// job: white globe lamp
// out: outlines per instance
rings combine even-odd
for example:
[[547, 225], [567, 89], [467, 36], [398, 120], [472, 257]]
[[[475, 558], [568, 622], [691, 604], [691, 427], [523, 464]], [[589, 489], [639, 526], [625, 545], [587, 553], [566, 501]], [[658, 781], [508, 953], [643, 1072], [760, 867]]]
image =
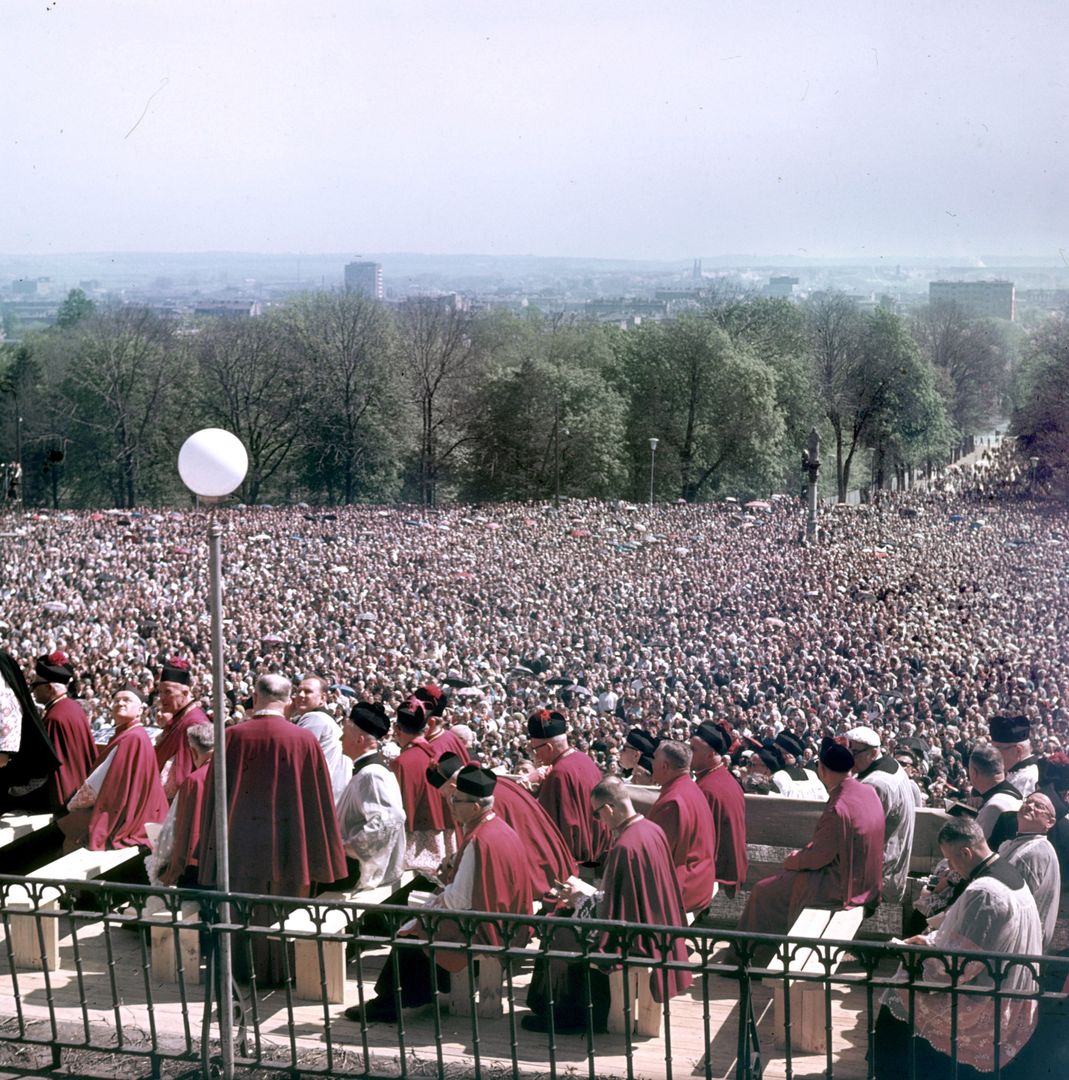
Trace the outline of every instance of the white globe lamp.
[[204, 498], [223, 498], [237, 489], [245, 478], [248, 468], [248, 454], [242, 442], [230, 432], [217, 428], [205, 428], [185, 439], [178, 456], [178, 470], [184, 484], [195, 494]]

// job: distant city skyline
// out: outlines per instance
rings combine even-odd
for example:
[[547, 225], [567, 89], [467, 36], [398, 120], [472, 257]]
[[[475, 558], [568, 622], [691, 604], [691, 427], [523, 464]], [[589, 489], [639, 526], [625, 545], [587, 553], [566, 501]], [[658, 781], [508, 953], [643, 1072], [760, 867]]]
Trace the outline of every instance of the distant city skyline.
[[1, 254], [9, 255], [118, 252], [338, 253], [340, 259], [396, 252], [686, 261], [738, 253], [751, 260], [851, 258], [866, 262], [937, 256], [971, 265], [991, 255], [1069, 261], [1069, 162], [1065, 142], [1069, 87], [1063, 55], [1069, 22], [1063, 0], [1040, 0], [1019, 9], [989, 0], [952, 4], [813, 1], [809, 3], [675, 0], [653, 7], [637, 0], [544, 0], [372, 3], [190, 0], [172, 6], [6, 0], [4, 10], [6, 64], [0, 70], [6, 121], [0, 139]]

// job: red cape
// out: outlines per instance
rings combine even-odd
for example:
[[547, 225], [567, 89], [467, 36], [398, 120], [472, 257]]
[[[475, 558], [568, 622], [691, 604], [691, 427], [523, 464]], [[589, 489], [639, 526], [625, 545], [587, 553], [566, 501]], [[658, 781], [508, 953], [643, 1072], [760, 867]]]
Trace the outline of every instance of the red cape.
[[[637, 817], [622, 831], [609, 851], [604, 864], [603, 895], [598, 917], [632, 923], [686, 928], [687, 923], [680, 891], [668, 843], [662, 830], [649, 820]], [[649, 935], [629, 936], [629, 954], [688, 963], [689, 955], [684, 940], [676, 937], [669, 953], [662, 949], [657, 939]], [[654, 970], [651, 974], [651, 987], [655, 1000], [663, 1002], [665, 995], [672, 997], [686, 990], [693, 980], [689, 971], [668, 971], [663, 978]], [[603, 950], [611, 952], [619, 948], [617, 934], [604, 937]]]
[[175, 800], [175, 829], [171, 857], [165, 872], [160, 876], [163, 885], [174, 886], [187, 868], [196, 866], [205, 788], [209, 773], [209, 763], [206, 763], [190, 774], [177, 792]]
[[68, 697], [62, 697], [46, 708], [43, 723], [60, 764], [48, 783], [53, 808], [62, 809], [81, 786], [92, 769], [96, 754], [90, 723], [80, 704]]
[[108, 850], [136, 846], [151, 847], [144, 827], [146, 822], [163, 823], [168, 810], [168, 804], [161, 785], [150, 738], [140, 723], [134, 723], [113, 736], [105, 748], [102, 757], [114, 750], [114, 755], [95, 803], [90, 809], [77, 810], [59, 819], [58, 824], [66, 836], [77, 845], [83, 844], [91, 850]]
[[715, 827], [707, 801], [695, 782], [689, 776], [680, 775], [662, 787], [659, 797], [646, 815], [647, 819], [661, 827], [668, 841], [682, 894], [685, 912], [697, 912], [709, 906], [716, 880], [715, 869], [716, 838]]
[[426, 770], [437, 758], [437, 754], [423, 736], [416, 736], [400, 753], [391, 766], [401, 789], [402, 800], [406, 813], [408, 832], [427, 831], [442, 831], [446, 829], [446, 818], [440, 793], [427, 782]]
[[499, 777], [494, 790], [494, 812], [517, 834], [524, 848], [530, 875], [533, 900], [543, 897], [556, 881], [565, 881], [568, 877], [577, 873], [577, 866], [559, 829], [531, 793], [512, 780], [505, 777]]
[[602, 774], [588, 755], [575, 750], [559, 757], [539, 789], [538, 802], [558, 827], [571, 853], [577, 862], [599, 862], [607, 847], [609, 839], [608, 830], [592, 818], [590, 799], [592, 790], [602, 778]]
[[162, 732], [155, 744], [155, 752], [160, 772], [171, 758], [175, 760], [168, 778], [168, 790], [175, 791], [181, 786], [193, 771], [193, 760], [186, 733], [189, 728], [197, 724], [210, 722], [207, 715], [199, 706], [190, 703]]
[[444, 753], [453, 753], [460, 757], [464, 764], [469, 763], [471, 759], [466, 744], [451, 730], [447, 728], [438, 728], [432, 737], [426, 739], [434, 754], [434, 760], [438, 760]]
[[[222, 766], [226, 768], [229, 794], [228, 825], [231, 890], [236, 891], [260, 891], [264, 881], [287, 887], [334, 882], [349, 873], [336, 817], [329, 771], [315, 735], [278, 715], [268, 713], [228, 729]], [[213, 884], [216, 872], [214, 770], [221, 765], [218, 749], [206, 777], [197, 857], [200, 884]]]
[[711, 809], [716, 830], [716, 881], [729, 885], [740, 885], [745, 882], [748, 870], [746, 834], [745, 796], [739, 783], [725, 766], [702, 773], [697, 782]]
[[[530, 873], [524, 848], [515, 832], [495, 812], [490, 812], [468, 833], [458, 854], [457, 866], [469, 848], [475, 859], [471, 910], [482, 912], [504, 912], [529, 915], [532, 911]], [[475, 943], [500, 947], [507, 942], [512, 946], [522, 946], [530, 935], [530, 927], [517, 925], [508, 930], [491, 922], [480, 922], [471, 938]], [[448, 941], [463, 940], [463, 932], [453, 920], [446, 919], [439, 923], [435, 937]], [[463, 957], [443, 953], [435, 958], [440, 965], [451, 971], [461, 970], [467, 964]]]
[[884, 811], [874, 788], [849, 776], [831, 793], [815, 829], [813, 840], [784, 863], [792, 867], [756, 883], [738, 924], [739, 930], [785, 934], [799, 913], [807, 907], [835, 910], [866, 905], [878, 901], [882, 885], [884, 834]]

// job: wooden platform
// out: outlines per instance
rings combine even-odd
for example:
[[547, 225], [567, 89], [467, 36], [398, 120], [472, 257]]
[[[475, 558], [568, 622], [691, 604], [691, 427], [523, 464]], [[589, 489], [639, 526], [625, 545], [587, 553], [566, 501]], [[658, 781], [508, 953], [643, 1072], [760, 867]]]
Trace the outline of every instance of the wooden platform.
[[[546, 1077], [584, 1075], [599, 1077], [628, 1076], [628, 1046], [624, 1035], [594, 1035], [591, 1068], [586, 1036], [556, 1036], [555, 1069], [551, 1069], [548, 1035], [525, 1032], [519, 1026], [531, 971], [525, 970], [515, 979], [516, 1021], [514, 1034], [506, 1016], [498, 1020], [449, 1015], [442, 996], [436, 1021], [435, 1006], [404, 1013], [400, 1033], [396, 1025], [372, 1024], [367, 1029], [367, 1064], [360, 1026], [343, 1018], [343, 1005], [301, 1002], [279, 989], [262, 993], [256, 1003], [261, 1054], [276, 1061], [289, 1060], [291, 1033], [297, 1044], [297, 1065], [342, 1076], [371, 1067], [380, 1076], [400, 1075], [400, 1055], [404, 1054], [411, 1075], [434, 1075], [436, 1062], [449, 1077], [472, 1076], [476, 1059], [487, 1076]], [[10, 1019], [0, 1030], [6, 1036], [17, 1035], [19, 1010], [28, 1035], [41, 1041], [50, 1038], [49, 997], [60, 1037], [102, 1048], [115, 1044], [118, 1025], [127, 1045], [147, 1049], [152, 1034], [165, 1053], [198, 1053], [203, 988], [190, 982], [185, 988], [188, 1007], [184, 1007], [179, 986], [154, 980], [139, 935], [100, 920], [78, 924], [77, 943], [83, 970], [84, 1001], [70, 963], [74, 945], [69, 920], [61, 924], [59, 969], [51, 973], [17, 971], [17, 992], [5, 960], [0, 960], [0, 1015]], [[738, 1027], [738, 983], [713, 976], [708, 979], [709, 1009], [704, 1008], [700, 978], [688, 994], [671, 1001], [670, 1020], [661, 1038], [633, 1038], [631, 1074], [651, 1080], [707, 1076], [720, 1077], [734, 1077]], [[833, 998], [835, 1076], [865, 1077], [864, 993], [854, 991]], [[771, 986], [759, 985], [753, 990], [766, 1076], [776, 1078], [787, 1075], [783, 1052], [774, 1050]], [[794, 1056], [792, 1073], [798, 1077], [824, 1077], [827, 1071], [824, 1055]], [[363, 953], [362, 967], [366, 997], [387, 953]], [[350, 963], [345, 1003], [357, 1003], [356, 966]], [[0, 943], [0, 958], [6, 955], [6, 945]]]

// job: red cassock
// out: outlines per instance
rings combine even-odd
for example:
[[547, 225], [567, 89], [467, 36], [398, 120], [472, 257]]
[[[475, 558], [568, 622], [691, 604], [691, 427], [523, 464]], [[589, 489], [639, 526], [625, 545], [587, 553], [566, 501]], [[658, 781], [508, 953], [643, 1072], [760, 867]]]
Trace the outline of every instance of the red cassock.
[[685, 912], [698, 912], [709, 906], [716, 878], [715, 869], [716, 836], [715, 827], [707, 801], [695, 782], [689, 776], [679, 775], [663, 786], [657, 800], [646, 815], [648, 820], [660, 826], [667, 838], [680, 886]]
[[748, 869], [746, 834], [745, 796], [741, 786], [725, 765], [699, 774], [697, 781], [698, 787], [705, 797], [712, 812], [716, 833], [716, 877], [718, 882], [727, 885], [742, 885], [746, 880]]
[[[659, 826], [639, 816], [634, 818], [622, 829], [609, 851], [604, 863], [603, 896], [598, 913], [599, 918], [642, 924], [685, 928], [687, 924], [679, 885], [667, 839]], [[689, 955], [683, 938], [675, 938], [667, 954], [657, 940], [644, 934], [629, 937], [629, 955], [688, 963]], [[651, 972], [651, 987], [655, 1000], [662, 1001], [685, 991], [693, 981], [690, 971], [672, 970], [659, 977], [656, 971]], [[607, 952], [616, 951], [620, 944], [608, 933], [601, 947]]]
[[73, 811], [58, 822], [68, 840], [79, 846], [83, 841], [90, 850], [107, 850], [137, 846], [151, 847], [145, 829], [146, 822], [162, 823], [168, 811], [168, 805], [159, 777], [150, 737], [138, 722], [116, 733], [105, 748], [104, 757], [114, 750], [114, 755], [94, 804], [91, 808]]
[[416, 736], [400, 753], [391, 765], [401, 790], [402, 802], [406, 812], [406, 826], [409, 833], [424, 831], [442, 831], [447, 827], [441, 795], [427, 781], [426, 770], [439, 756], [423, 736]]
[[[276, 714], [263, 714], [228, 730], [224, 754], [229, 790], [228, 821], [231, 890], [241, 892], [269, 892], [274, 895], [301, 895], [313, 882], [328, 883], [344, 877], [348, 871], [335, 811], [329, 772], [316, 736]], [[216, 869], [214, 825], [214, 770], [220, 759], [217, 751], [206, 776], [197, 858], [200, 884], [214, 884]]]
[[[470, 910], [489, 913], [500, 912], [530, 915], [532, 910], [530, 872], [525, 849], [515, 832], [492, 810], [478, 822], [466, 836], [458, 855], [457, 866], [469, 850], [475, 860]], [[473, 943], [496, 946], [523, 946], [530, 935], [530, 927], [512, 923], [508, 928], [488, 921], [479, 923], [472, 938]], [[466, 940], [463, 930], [454, 920], [444, 919], [436, 926], [435, 939], [449, 941]], [[438, 965], [455, 974], [467, 966], [467, 959], [463, 954], [442, 952], [434, 954]]]
[[602, 774], [589, 756], [571, 749], [557, 759], [548, 775], [541, 785], [538, 795], [538, 802], [558, 827], [574, 859], [579, 863], [600, 861], [608, 845], [609, 831], [592, 817], [590, 796], [593, 789], [602, 779]]
[[785, 870], [756, 884], [738, 924], [740, 930], [767, 933], [786, 933], [803, 908], [844, 909], [878, 902], [882, 881], [885, 813], [875, 790], [850, 776], [844, 779], [829, 797], [809, 844], [785, 860]]
[[189, 728], [195, 725], [209, 722], [209, 718], [199, 706], [191, 704], [178, 714], [161, 734], [154, 745], [159, 771], [163, 769], [167, 762], [173, 758], [174, 762], [167, 779], [167, 790], [175, 792], [182, 785], [194, 769], [192, 755], [186, 734]]
[[90, 724], [82, 707], [76, 701], [64, 696], [46, 706], [43, 719], [44, 726], [59, 761], [59, 767], [49, 780], [50, 802], [54, 809], [61, 809], [79, 789], [94, 766], [96, 751]]
[[161, 876], [161, 881], [164, 885], [175, 886], [186, 870], [196, 867], [205, 787], [209, 773], [209, 763], [206, 762], [189, 775], [179, 789], [175, 798], [175, 815], [174, 838], [171, 857], [167, 867]]
[[433, 751], [434, 760], [438, 760], [445, 753], [457, 754], [465, 765], [471, 761], [467, 745], [449, 728], [438, 728], [431, 737], [426, 740]]
[[577, 873], [576, 864], [558, 828], [531, 793], [511, 779], [499, 776], [494, 791], [494, 810], [497, 816], [513, 829], [524, 848], [531, 881], [532, 899], [536, 900], [544, 896], [556, 881], [563, 881]]

